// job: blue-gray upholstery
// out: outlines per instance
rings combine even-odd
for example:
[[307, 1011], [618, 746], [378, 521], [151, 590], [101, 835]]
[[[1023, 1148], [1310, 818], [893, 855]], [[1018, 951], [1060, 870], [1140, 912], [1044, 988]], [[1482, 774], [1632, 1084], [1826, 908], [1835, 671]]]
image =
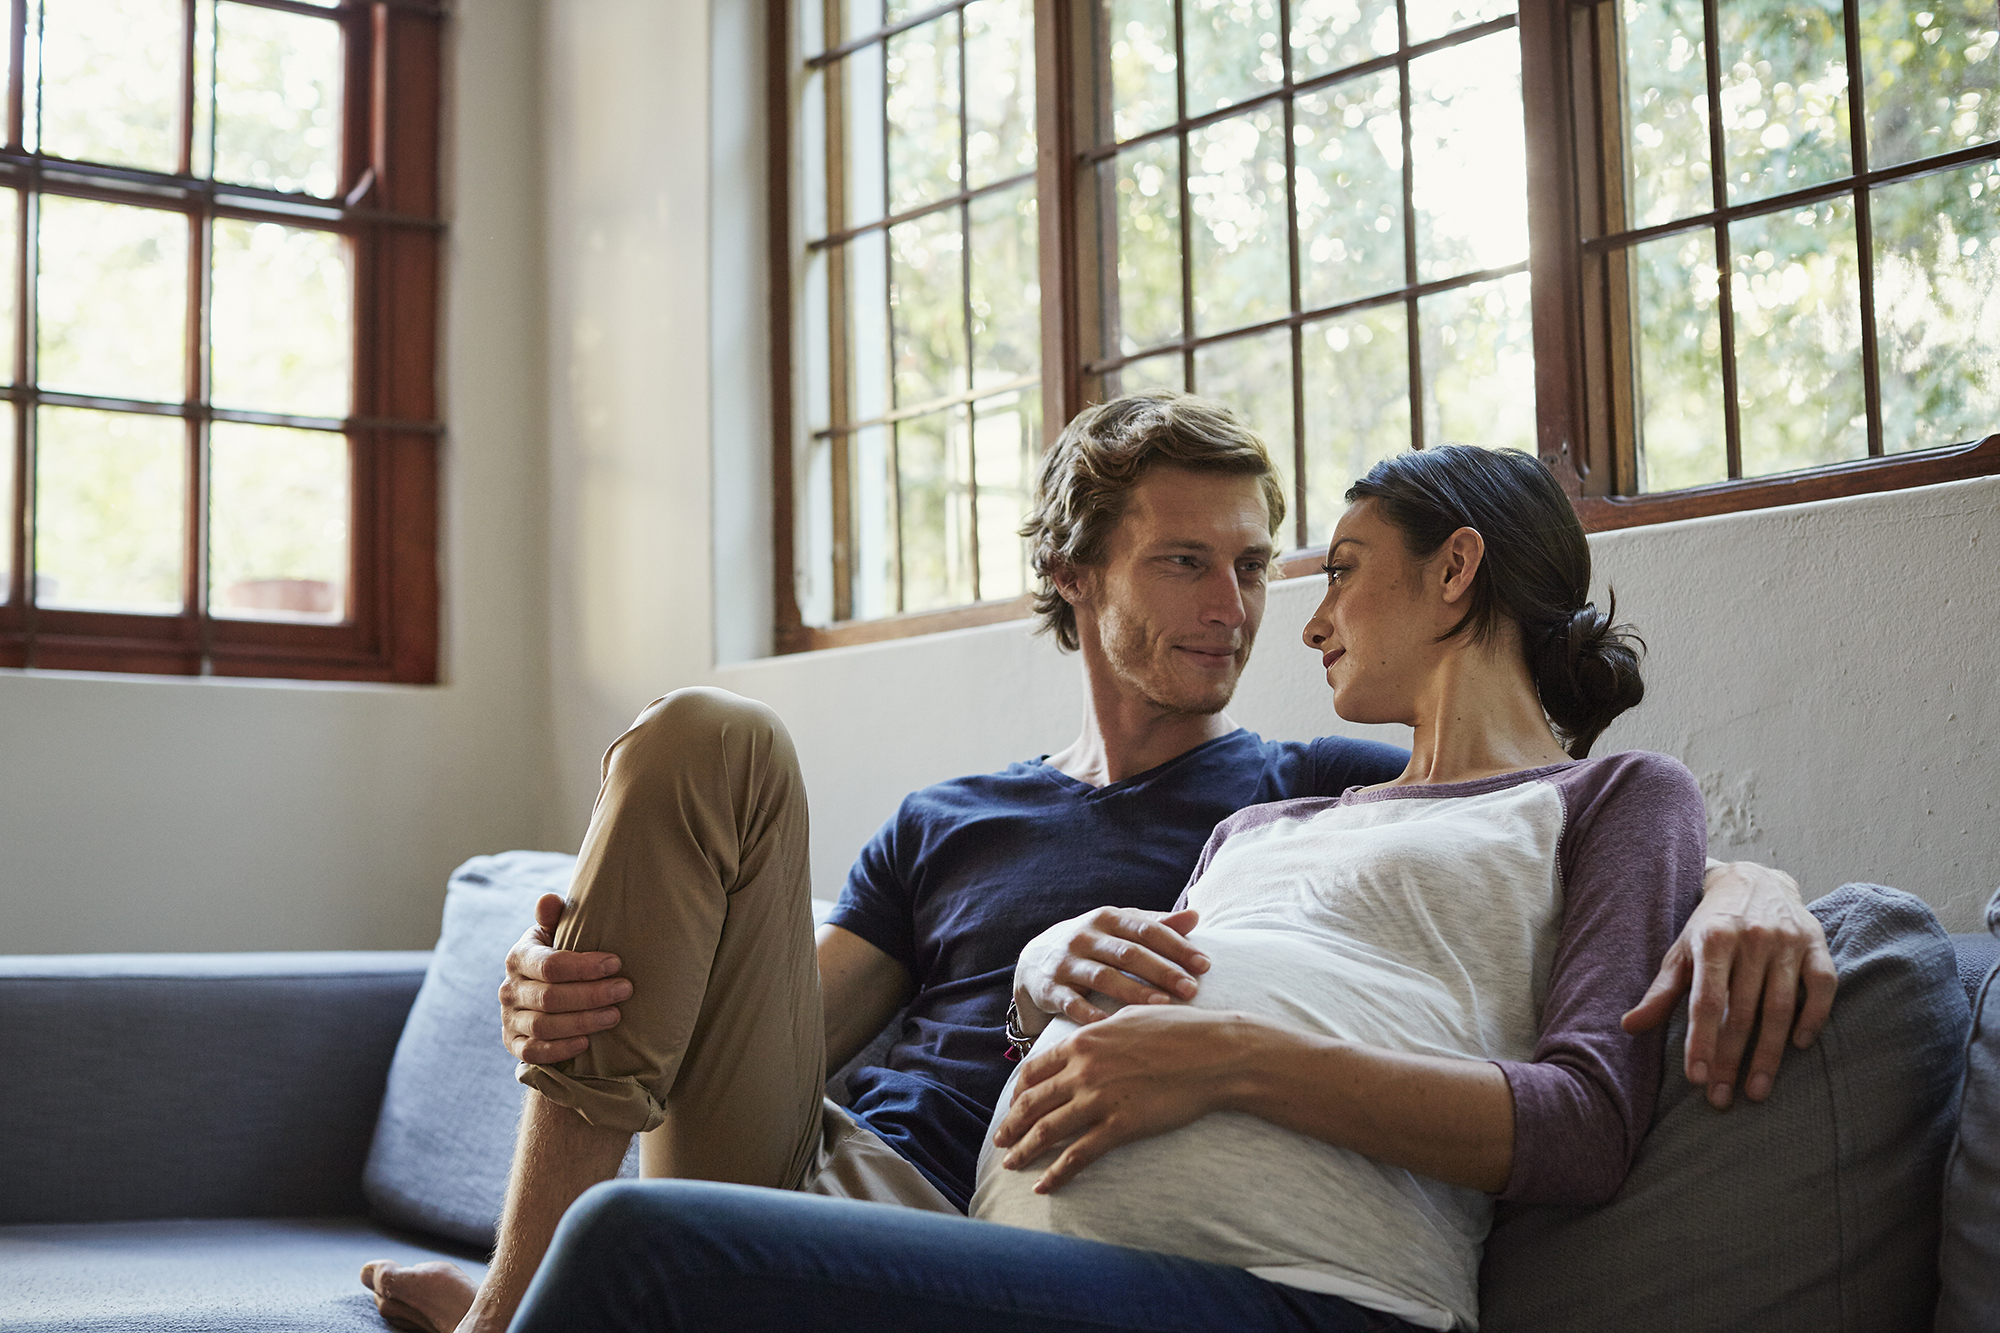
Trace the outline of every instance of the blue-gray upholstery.
[[0, 1110], [0, 1224], [118, 1219], [361, 1214], [360, 1176], [392, 1052], [428, 963], [428, 953], [354, 953], [0, 957], [0, 1000], [13, 1071]]
[[[1940, 1189], [1969, 1010], [1950, 941], [1923, 901], [1891, 888], [1847, 884], [1811, 905], [1827, 935], [1841, 984], [1831, 1019], [1812, 1050], [1788, 1049], [1770, 1100], [1719, 1113], [1677, 1072], [1664, 1077], [1652, 1126], [1618, 1195], [1602, 1208], [1502, 1207], [1488, 1241], [1481, 1278], [1482, 1328], [1491, 1332], [1584, 1333], [1751, 1328], [1776, 1333], [1892, 1333], [1928, 1330], [1936, 1291]], [[1667, 1034], [1670, 1051], [1685, 1041], [1685, 1004]]]
[[358, 1280], [359, 1268], [369, 1259], [386, 1258], [408, 1263], [449, 1257], [477, 1275], [485, 1266], [353, 1218], [165, 1220], [0, 1228], [0, 1327], [11, 1333], [59, 1333], [117, 1329], [148, 1333], [384, 1333], [385, 1326]]
[[[1995, 1333], [2000, 1330], [2000, 968], [1988, 963], [1973, 999], [1973, 1022], [1967, 1045], [1956, 1135], [1945, 1173], [1940, 1294], [1935, 1333]], [[1989, 929], [2000, 936], [2000, 891], [1996, 891], [1985, 912]], [[1987, 937], [1988, 957], [1993, 955], [1994, 938]]]
[[[546, 892], [567, 893], [576, 858], [556, 853], [514, 851], [472, 858], [457, 869], [449, 882], [440, 938], [396, 1049], [362, 1182], [375, 1214], [387, 1222], [488, 1250], [492, 1245], [513, 1152], [524, 1088], [515, 1078], [516, 1061], [500, 1042], [498, 993], [508, 951], [534, 917], [534, 903]], [[635, 1137], [620, 1174], [638, 1175], [638, 1141]]]

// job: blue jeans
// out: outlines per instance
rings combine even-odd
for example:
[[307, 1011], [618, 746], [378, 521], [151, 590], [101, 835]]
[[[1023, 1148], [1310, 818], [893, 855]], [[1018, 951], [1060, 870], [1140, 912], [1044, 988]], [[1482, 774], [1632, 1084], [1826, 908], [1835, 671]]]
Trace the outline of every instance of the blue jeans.
[[1009, 1330], [1097, 1333], [1130, 1330], [1152, 1333], [1371, 1333], [1415, 1327], [1336, 1297], [1270, 1283], [1238, 1268], [891, 1206], [741, 1186], [674, 1180], [608, 1182], [590, 1189], [567, 1214], [512, 1326], [513, 1333], [564, 1333], [568, 1330], [840, 1331], [844, 1333], [998, 1333]]

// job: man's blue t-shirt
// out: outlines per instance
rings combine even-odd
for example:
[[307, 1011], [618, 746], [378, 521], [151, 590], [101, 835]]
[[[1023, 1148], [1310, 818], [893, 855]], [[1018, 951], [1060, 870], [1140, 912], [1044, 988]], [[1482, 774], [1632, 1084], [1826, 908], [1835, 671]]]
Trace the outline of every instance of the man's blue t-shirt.
[[980, 1142], [1008, 1073], [1002, 1032], [1016, 961], [1027, 942], [1053, 924], [1106, 904], [1168, 911], [1185, 887], [1214, 825], [1245, 806], [1297, 797], [1338, 795], [1349, 787], [1387, 781], [1403, 771], [1408, 755], [1390, 746], [1335, 737], [1308, 742], [1269, 742], [1241, 728], [1137, 776], [1098, 789], [1038, 761], [1017, 763], [1002, 772], [954, 779], [914, 792], [861, 852], [830, 920], [902, 963], [917, 984], [898, 1039], [881, 1066], [861, 1068], [850, 1077], [854, 1113], [917, 1167], [962, 1209], [969, 1205]]

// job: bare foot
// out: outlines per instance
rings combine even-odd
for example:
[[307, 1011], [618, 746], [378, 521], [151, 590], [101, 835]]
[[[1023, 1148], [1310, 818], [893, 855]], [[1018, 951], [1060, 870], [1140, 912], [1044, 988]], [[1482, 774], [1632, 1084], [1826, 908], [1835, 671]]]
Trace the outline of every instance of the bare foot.
[[379, 1313], [390, 1326], [405, 1333], [452, 1333], [473, 1304], [478, 1285], [457, 1265], [436, 1261], [406, 1266], [382, 1259], [364, 1264], [360, 1274], [362, 1283], [374, 1294]]

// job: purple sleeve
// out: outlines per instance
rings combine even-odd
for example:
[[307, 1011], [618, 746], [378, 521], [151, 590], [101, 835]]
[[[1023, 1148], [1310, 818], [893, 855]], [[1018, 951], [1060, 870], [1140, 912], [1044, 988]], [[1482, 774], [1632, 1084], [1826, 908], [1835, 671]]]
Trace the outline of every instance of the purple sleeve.
[[1618, 1019], [1644, 995], [1666, 950], [1680, 933], [1700, 896], [1706, 857], [1706, 821], [1699, 789], [1685, 766], [1665, 756], [1634, 752], [1579, 765], [1555, 778], [1567, 816], [1557, 856], [1564, 890], [1563, 914], [1542, 1014], [1542, 1029], [1532, 1063], [1498, 1062], [1511, 1088], [1515, 1110], [1511, 1175], [1501, 1198], [1520, 1202], [1589, 1205], [1606, 1201], [1620, 1188], [1652, 1117], [1664, 1058], [1664, 1025], [1636, 1037], [1622, 1031]]

